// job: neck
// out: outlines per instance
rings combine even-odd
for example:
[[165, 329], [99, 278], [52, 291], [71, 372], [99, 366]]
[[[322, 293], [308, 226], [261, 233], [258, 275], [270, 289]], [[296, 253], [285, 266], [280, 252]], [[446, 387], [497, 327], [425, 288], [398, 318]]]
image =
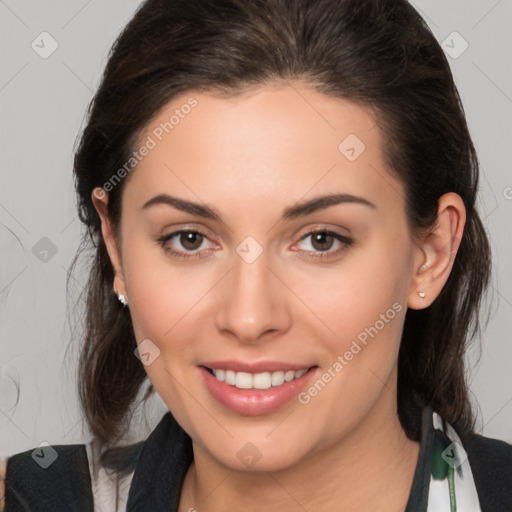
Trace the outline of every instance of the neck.
[[396, 396], [388, 389], [383, 390], [383, 395], [359, 425], [351, 433], [329, 449], [315, 454], [289, 468], [272, 472], [240, 472], [231, 470], [213, 460], [194, 443], [194, 460], [185, 477], [179, 511], [184, 512], [196, 509], [202, 512], [218, 512], [226, 509], [227, 502], [231, 509], [276, 511], [289, 510], [309, 510], [365, 512], [369, 510], [390, 511], [404, 510], [410, 493], [419, 452], [419, 443], [408, 439], [399, 422], [396, 407]]

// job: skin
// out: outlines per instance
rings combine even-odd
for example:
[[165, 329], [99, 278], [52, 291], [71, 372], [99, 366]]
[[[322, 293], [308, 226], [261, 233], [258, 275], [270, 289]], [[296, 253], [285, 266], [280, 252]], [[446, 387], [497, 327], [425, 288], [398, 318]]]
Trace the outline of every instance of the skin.
[[[264, 85], [238, 97], [228, 99], [190, 91], [172, 100], [150, 123], [140, 141], [193, 95], [199, 104], [141, 161], [127, 179], [123, 193], [120, 238], [116, 239], [107, 211], [108, 194], [95, 192], [93, 198], [115, 273], [113, 288], [127, 298], [138, 344], [147, 337], [160, 349], [160, 355], [145, 369], [155, 389], [193, 441], [194, 461], [185, 477], [179, 510], [221, 511], [227, 502], [233, 510], [402, 511], [407, 502], [418, 457], [419, 444], [407, 438], [398, 420], [396, 404], [397, 357], [406, 309], [429, 307], [448, 279], [464, 228], [465, 210], [460, 196], [450, 192], [439, 199], [437, 230], [432, 234], [415, 241], [406, 222], [403, 186], [387, 172], [382, 153], [383, 137], [370, 111], [352, 103], [320, 94], [304, 83]], [[198, 375], [197, 365], [206, 360], [282, 361], [318, 366], [314, 380], [330, 368], [364, 329], [371, 326], [397, 302], [402, 308], [307, 405], [294, 400], [275, 412], [253, 417], [234, 413], [214, 400]], [[376, 208], [354, 203], [338, 204], [294, 220], [280, 220], [283, 209], [298, 202], [334, 192], [355, 194], [373, 202]], [[206, 219], [163, 205], [142, 210], [143, 203], [162, 192], [217, 208], [224, 222]], [[179, 260], [164, 251], [156, 239], [180, 229], [200, 229], [205, 235], [192, 250], [176, 236], [166, 244], [183, 253], [200, 252], [198, 259]], [[355, 134], [367, 147], [355, 161], [349, 161], [337, 148], [349, 134]], [[314, 228], [329, 229], [354, 241], [336, 254], [342, 243], [334, 239], [315, 244], [314, 236], [302, 237]], [[247, 236], [252, 236], [264, 251], [253, 263], [247, 263], [235, 250]], [[257, 447], [262, 456], [250, 469], [236, 454], [248, 441]], [[322, 247], [334, 256], [326, 260], [307, 258], [307, 254], [322, 254]]]

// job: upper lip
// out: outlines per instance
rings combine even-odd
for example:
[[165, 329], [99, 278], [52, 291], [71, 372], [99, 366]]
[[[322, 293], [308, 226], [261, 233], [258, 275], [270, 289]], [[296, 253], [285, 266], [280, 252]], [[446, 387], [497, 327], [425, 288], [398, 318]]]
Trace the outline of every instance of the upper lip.
[[312, 367], [312, 365], [298, 364], [274, 361], [269, 361], [249, 362], [229, 360], [222, 361], [209, 361], [203, 362], [199, 365], [212, 369], [218, 369], [231, 370], [237, 372], [257, 373], [281, 371], [289, 371], [291, 370], [296, 371], [304, 369], [308, 369]]

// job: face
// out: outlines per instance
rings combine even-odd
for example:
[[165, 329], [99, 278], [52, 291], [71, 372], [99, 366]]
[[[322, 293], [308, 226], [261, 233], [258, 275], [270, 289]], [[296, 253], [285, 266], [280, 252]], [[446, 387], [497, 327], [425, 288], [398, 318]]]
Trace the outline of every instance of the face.
[[147, 358], [145, 368], [153, 386], [199, 450], [229, 468], [246, 469], [250, 465], [263, 470], [283, 469], [340, 444], [373, 417], [392, 414], [396, 399], [394, 392], [398, 349], [417, 255], [405, 218], [403, 186], [386, 171], [382, 150], [383, 137], [370, 111], [344, 100], [328, 97], [304, 85], [263, 87], [230, 100], [209, 94], [189, 92], [173, 99], [149, 124], [136, 149], [145, 144], [149, 149], [128, 177], [123, 193], [118, 268], [113, 286], [127, 296], [136, 338]]

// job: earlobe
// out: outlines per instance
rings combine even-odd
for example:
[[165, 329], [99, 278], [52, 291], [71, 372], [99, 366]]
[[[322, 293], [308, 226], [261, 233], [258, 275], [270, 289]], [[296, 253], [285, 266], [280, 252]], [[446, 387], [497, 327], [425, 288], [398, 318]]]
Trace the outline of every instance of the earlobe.
[[107, 206], [109, 197], [107, 193], [101, 187], [96, 187], [92, 193], [92, 201], [94, 206], [100, 217], [102, 234], [114, 271], [114, 278], [113, 287], [116, 293], [121, 293], [126, 297], [126, 290], [122, 268], [121, 259], [119, 253], [118, 246]]
[[408, 306], [412, 309], [422, 309], [429, 306], [441, 292], [450, 274], [462, 239], [466, 216], [465, 208], [461, 197], [457, 194], [450, 192], [442, 196], [438, 202], [438, 212], [437, 223], [433, 231], [425, 236], [415, 259], [414, 273], [410, 285], [408, 300]]

